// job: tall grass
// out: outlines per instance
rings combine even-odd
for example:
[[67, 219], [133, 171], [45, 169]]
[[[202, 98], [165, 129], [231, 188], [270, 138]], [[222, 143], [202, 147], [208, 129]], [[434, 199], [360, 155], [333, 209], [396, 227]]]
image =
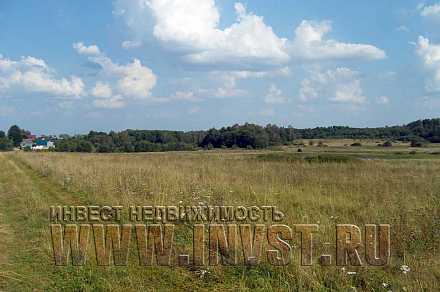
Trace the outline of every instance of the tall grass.
[[[356, 287], [363, 290], [404, 289], [410, 291], [435, 290], [440, 279], [440, 260], [439, 256], [440, 236], [440, 160], [369, 160], [360, 162], [354, 159], [274, 159], [239, 153], [213, 152], [135, 154], [103, 154], [17, 153], [17, 158], [29, 165], [43, 176], [80, 197], [84, 203], [94, 204], [143, 205], [147, 204], [172, 205], [181, 202], [185, 204], [234, 205], [277, 205], [287, 216], [284, 223], [291, 225], [301, 223], [319, 223], [321, 232], [317, 237], [318, 242], [334, 242], [334, 226], [338, 223], [349, 223], [361, 226], [368, 223], [391, 223], [391, 240], [392, 260], [390, 266], [383, 268], [366, 268], [354, 269], [356, 275], [349, 275], [338, 267], [321, 267], [317, 264], [311, 268], [299, 267], [299, 260], [285, 269], [262, 266], [252, 270], [240, 268], [216, 268], [205, 281], [204, 287], [248, 289], [255, 288], [263, 289], [276, 287], [286, 289], [334, 290]], [[408, 265], [412, 270], [408, 273], [402, 273], [400, 265]], [[329, 248], [317, 242], [317, 251], [325, 251]], [[162, 271], [148, 277], [163, 277]], [[297, 247], [300, 241], [294, 240]], [[298, 249], [294, 251], [298, 258]]]

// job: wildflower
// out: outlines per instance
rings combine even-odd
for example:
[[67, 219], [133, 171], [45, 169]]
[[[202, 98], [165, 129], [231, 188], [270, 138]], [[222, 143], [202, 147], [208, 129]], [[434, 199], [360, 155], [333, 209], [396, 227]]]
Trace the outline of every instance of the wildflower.
[[383, 282], [382, 285], [383, 288], [386, 288], [390, 285], [387, 283]]
[[209, 274], [209, 271], [207, 270], [202, 269], [202, 270], [197, 271], [196, 274], [198, 274], [200, 278], [204, 278], [205, 276], [205, 275]]
[[358, 273], [353, 271], [349, 271], [348, 270], [347, 275], [355, 275]]
[[406, 274], [411, 271], [410, 267], [407, 265], [403, 265], [400, 267], [400, 271], [401, 270], [403, 274]]

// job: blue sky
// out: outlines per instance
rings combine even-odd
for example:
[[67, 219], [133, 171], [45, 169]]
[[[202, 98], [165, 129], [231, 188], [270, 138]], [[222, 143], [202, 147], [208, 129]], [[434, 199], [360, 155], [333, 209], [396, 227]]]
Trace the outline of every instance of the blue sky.
[[330, 125], [375, 126], [402, 124], [421, 118], [438, 117], [440, 111], [440, 2], [436, 1], [241, 1], [186, 0], [43, 1], [16, 1], [0, 0], [0, 129], [6, 129], [13, 123], [37, 133], [84, 133], [90, 130], [153, 129], [173, 129], [180, 130], [203, 129], [247, 122], [262, 124], [272, 123], [299, 128]]

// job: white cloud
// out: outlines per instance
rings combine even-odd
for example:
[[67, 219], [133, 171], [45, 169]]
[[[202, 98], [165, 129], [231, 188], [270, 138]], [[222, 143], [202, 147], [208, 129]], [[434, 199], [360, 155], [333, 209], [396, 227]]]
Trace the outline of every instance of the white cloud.
[[256, 62], [265, 64], [282, 63], [290, 59], [285, 50], [286, 40], [278, 37], [270, 26], [266, 25], [263, 18], [247, 12], [244, 6], [240, 3], [234, 4], [237, 15], [237, 22], [223, 30], [219, 28], [220, 13], [213, 0], [202, 0], [198, 1], [188, 0], [152, 0], [148, 2], [156, 21], [153, 33], [155, 37], [163, 42], [168, 43], [190, 53], [185, 56], [186, 60], [193, 63], [217, 63]]
[[97, 99], [93, 101], [94, 106], [98, 107], [99, 108], [116, 109], [124, 107], [126, 105], [124, 100], [120, 95], [109, 98], [105, 98]]
[[16, 61], [7, 59], [0, 55], [0, 90], [24, 90], [28, 92], [34, 92], [50, 94], [59, 97], [76, 97], [82, 95], [84, 91], [84, 83], [79, 77], [73, 76], [69, 78], [56, 78], [54, 71], [50, 68], [49, 68], [44, 60], [28, 56]]
[[100, 50], [99, 49], [96, 45], [92, 45], [88, 46], [84, 45], [82, 42], [78, 42], [73, 44], [73, 47], [79, 54], [84, 55], [97, 55], [101, 54]]
[[[105, 98], [105, 100], [102, 99], [96, 100], [94, 104], [99, 107], [116, 108], [122, 107], [126, 104], [125, 99], [133, 99], [152, 100], [151, 91], [157, 82], [157, 78], [151, 69], [143, 65], [140, 60], [136, 59], [125, 65], [116, 64], [111, 59], [101, 52], [96, 45], [88, 46], [83, 46], [87, 48], [94, 47], [99, 54], [89, 54], [88, 60], [101, 66], [102, 70], [100, 78], [91, 92], [92, 96], [99, 98]], [[80, 51], [77, 52], [85, 55]]]
[[440, 91], [440, 44], [435, 44], [431, 43], [429, 39], [420, 36], [416, 45], [416, 49], [418, 54], [422, 59], [425, 67], [430, 71], [432, 75], [430, 79], [426, 82], [426, 89], [429, 91]]
[[134, 59], [132, 62], [124, 66], [117, 66], [113, 68], [115, 73], [120, 75], [122, 78], [118, 81], [118, 85], [119, 89], [124, 95], [133, 97], [138, 98], [149, 98], [151, 91], [156, 84], [157, 78], [151, 69], [142, 65], [138, 59]]
[[308, 21], [304, 21], [296, 28], [294, 41], [290, 41], [275, 34], [272, 28], [266, 24], [263, 17], [250, 13], [242, 3], [235, 3], [236, 22], [224, 29], [219, 28], [220, 13], [214, 0], [143, 0], [137, 1], [117, 0], [118, 15], [124, 17], [129, 28], [135, 31], [141, 30], [145, 33], [148, 29], [147, 25], [140, 28], [136, 23], [143, 22], [150, 17], [150, 12], [154, 19], [152, 34], [159, 40], [168, 45], [173, 50], [179, 50], [184, 52], [184, 60], [192, 63], [207, 64], [213, 64], [222, 63], [246, 65], [277, 65], [286, 63], [292, 57], [303, 59], [356, 58], [371, 59], [382, 59], [386, 56], [384, 51], [372, 45], [362, 44], [345, 43], [330, 39], [324, 39], [325, 35], [332, 30], [330, 21], [317, 23]]
[[326, 97], [330, 101], [339, 103], [360, 104], [364, 103], [367, 99], [363, 94], [360, 80], [358, 78], [358, 73], [347, 68], [342, 67], [334, 70], [329, 70], [322, 72], [318, 70], [314, 70], [310, 72], [310, 76], [302, 81], [299, 96], [302, 101], [308, 101], [322, 97]]
[[23, 57], [21, 61], [24, 65], [26, 65], [30, 67], [40, 67], [46, 69], [48, 69], [48, 67], [45, 61], [41, 59], [36, 58], [29, 56], [25, 57]]
[[178, 91], [170, 98], [174, 100], [185, 101], [199, 101], [200, 99], [200, 97], [196, 95], [196, 93], [192, 91]]
[[265, 96], [264, 101], [265, 103], [270, 104], [281, 104], [286, 103], [288, 99], [284, 96], [282, 90], [277, 87], [276, 85], [272, 84], [271, 84]]
[[92, 88], [91, 94], [95, 97], [106, 98], [110, 98], [112, 95], [112, 90], [110, 86], [108, 84], [101, 82], [98, 81], [93, 89]]
[[400, 32], [409, 32], [410, 30], [407, 26], [403, 25], [400, 26], [395, 29]]
[[424, 17], [436, 18], [440, 19], [440, 3], [435, 3], [437, 4], [430, 5], [426, 5], [422, 4], [418, 6], [419, 12], [420, 10], [420, 15]]
[[124, 41], [121, 43], [121, 47], [128, 50], [129, 49], [137, 48], [141, 46], [143, 44], [139, 41]]
[[214, 89], [202, 89], [198, 91], [203, 95], [205, 95], [223, 98], [224, 97], [236, 97], [245, 96], [248, 94], [247, 90], [242, 89], [237, 87], [237, 82], [241, 80], [249, 79], [254, 78], [267, 78], [284, 77], [290, 75], [290, 71], [289, 67], [282, 67], [274, 70], [258, 71], [241, 70], [237, 71], [211, 71], [210, 74], [211, 79], [215, 81], [220, 81], [222, 85]]
[[386, 55], [384, 51], [374, 46], [366, 44], [343, 43], [332, 39], [324, 39], [325, 35], [332, 30], [332, 26], [330, 22], [326, 21], [317, 23], [304, 20], [295, 30], [295, 37], [293, 41], [290, 45], [290, 54], [296, 58], [316, 60], [323, 59], [355, 58], [370, 59], [382, 59], [386, 57]]
[[391, 101], [390, 100], [388, 96], [381, 96], [377, 98], [377, 103], [380, 104], [387, 104]]

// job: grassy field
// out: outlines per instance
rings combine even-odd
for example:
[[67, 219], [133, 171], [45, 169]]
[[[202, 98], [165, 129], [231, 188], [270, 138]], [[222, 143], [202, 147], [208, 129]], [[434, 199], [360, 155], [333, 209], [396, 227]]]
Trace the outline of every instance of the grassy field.
[[[179, 290], [232, 291], [241, 290], [280, 291], [438, 291], [440, 278], [440, 148], [433, 147], [413, 149], [404, 144], [386, 148], [367, 144], [361, 147], [345, 147], [351, 141], [326, 141], [327, 147], [302, 147], [302, 153], [291, 147], [278, 148], [273, 151], [214, 151], [132, 154], [27, 153], [21, 152], [0, 154], [0, 251], [0, 290], [10, 291], [37, 290], [94, 290], [134, 291], [138, 289], [160, 291]], [[318, 264], [301, 268], [298, 248], [293, 250], [293, 264], [282, 268], [262, 264], [257, 267], [228, 267], [190, 268], [140, 267], [134, 259], [128, 267], [98, 267], [90, 260], [85, 267], [57, 267], [53, 265], [49, 231], [48, 208], [52, 204], [159, 205], [174, 205], [180, 202], [189, 205], [276, 205], [287, 214], [284, 224], [317, 223], [321, 227], [316, 239], [315, 263], [321, 251], [327, 251], [322, 242], [335, 242], [334, 226], [339, 223], [349, 223], [361, 226], [368, 223], [386, 223], [391, 225], [391, 264], [385, 267], [322, 267]], [[191, 245], [191, 226], [178, 226], [176, 241], [177, 248]], [[402, 272], [401, 265], [406, 265], [411, 269], [406, 274]], [[292, 244], [297, 247], [301, 243], [296, 237]], [[136, 259], [136, 251], [129, 256]]]

